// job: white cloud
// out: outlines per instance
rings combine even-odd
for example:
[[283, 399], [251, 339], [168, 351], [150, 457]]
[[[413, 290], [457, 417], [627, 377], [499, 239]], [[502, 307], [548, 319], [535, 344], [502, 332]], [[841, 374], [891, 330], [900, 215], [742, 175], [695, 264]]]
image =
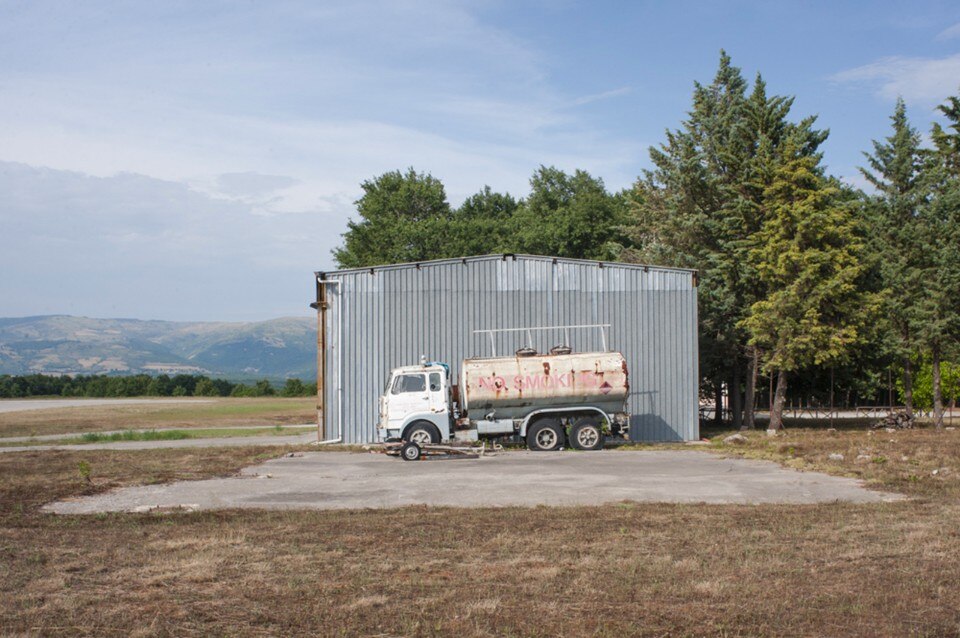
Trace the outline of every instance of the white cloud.
[[626, 95], [632, 92], [632, 87], [621, 87], [616, 89], [610, 90], [595, 94], [583, 96], [575, 99], [571, 102], [571, 106], [579, 106]]
[[875, 62], [839, 72], [830, 77], [835, 83], [871, 86], [881, 96], [887, 99], [894, 99], [899, 96], [909, 103], [929, 106], [940, 102], [948, 96], [955, 93], [960, 85], [960, 53], [942, 58], [928, 58], [895, 56], [883, 58]]
[[311, 292], [310, 276], [339, 240], [340, 219], [322, 213], [257, 215], [254, 207], [243, 202], [212, 198], [178, 183], [128, 173], [105, 178], [0, 161], [0, 228], [0, 272], [19, 274], [0, 278], [0, 316], [67, 311], [98, 316], [109, 311], [123, 316], [166, 318], [246, 319], [305, 313]]
[[[42, 3], [27, 3], [0, 25], [0, 148], [0, 267], [7, 276], [0, 283], [0, 313], [78, 311], [93, 314], [195, 318], [206, 312], [240, 318], [244, 307], [257, 318], [290, 312], [279, 292], [300, 309], [300, 286], [313, 270], [333, 267], [330, 252], [344, 230], [363, 181], [383, 172], [412, 166], [441, 178], [454, 205], [486, 184], [523, 196], [530, 175], [540, 163], [590, 170], [614, 188], [629, 184], [645, 145], [612, 137], [591, 126], [580, 106], [625, 94], [626, 88], [578, 98], [563, 94], [551, 84], [549, 64], [535, 47], [479, 19], [483, 6], [467, 2], [295, 2], [205, 6], [134, 3], [99, 9], [94, 5], [64, 5], [55, 11]], [[39, 254], [49, 266], [33, 267]], [[266, 300], [249, 307], [258, 293]]]
[[955, 38], [960, 37], [960, 22], [947, 28], [942, 31], [936, 36], [936, 40], [941, 41], [949, 40]]
[[[257, 199], [263, 211], [304, 212], [356, 199], [361, 181], [383, 171], [413, 166], [441, 177], [455, 201], [485, 185], [522, 194], [532, 171], [541, 163], [601, 172], [614, 184], [632, 179], [634, 160], [643, 153], [639, 145], [599, 134], [567, 109], [572, 100], [550, 88], [539, 52], [504, 31], [485, 25], [475, 16], [473, 3], [327, 3], [319, 10], [298, 3], [223, 12], [197, 19], [190, 29], [169, 31], [145, 29], [143, 15], [129, 16], [130, 7], [92, 17], [82, 14], [60, 45], [61, 31], [47, 35], [42, 57], [55, 60], [42, 68], [0, 70], [0, 159], [104, 176], [126, 171], [187, 183], [210, 194], [238, 197], [218, 184], [219, 175], [234, 173], [272, 174], [297, 183]], [[575, 106], [621, 94], [624, 88], [572, 101]], [[55, 30], [57, 24], [38, 21], [20, 24], [18, 29]], [[96, 47], [69, 46], [80, 32], [86, 43], [103, 37]], [[311, 46], [299, 49], [294, 43], [308, 39]]]
[[[496, 189], [523, 193], [532, 170], [541, 163], [584, 168], [616, 180], [642, 151], [635, 142], [603, 138], [544, 106], [451, 96], [424, 108], [460, 118], [467, 130], [445, 133], [383, 121], [349, 118], [274, 118], [220, 113], [171, 103], [145, 104], [129, 91], [110, 87], [83, 87], [65, 80], [21, 84], [18, 91], [0, 92], [0, 118], [19, 124], [0, 129], [0, 158], [105, 177], [125, 170], [190, 184], [206, 192], [230, 195], [217, 183], [223, 173], [258, 173], [290, 180], [291, 186], [277, 191], [268, 208], [285, 212], [313, 210], [329, 199], [352, 201], [359, 193], [359, 182], [376, 174], [409, 166], [434, 173], [444, 181], [452, 198], [463, 198], [488, 183]], [[149, 123], [164, 121], [167, 127], [157, 130]]]
[[220, 191], [224, 194], [241, 198], [258, 197], [299, 184], [298, 180], [284, 176], [266, 175], [252, 171], [235, 173], [226, 173], [218, 176], [216, 182]]

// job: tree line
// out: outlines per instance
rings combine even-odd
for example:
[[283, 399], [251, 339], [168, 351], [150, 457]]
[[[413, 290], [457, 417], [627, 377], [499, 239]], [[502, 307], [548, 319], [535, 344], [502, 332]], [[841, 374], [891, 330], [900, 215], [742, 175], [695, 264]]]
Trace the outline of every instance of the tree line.
[[689, 116], [650, 151], [652, 164], [629, 189], [609, 193], [601, 179], [580, 170], [571, 173], [541, 165], [530, 178], [530, 193], [522, 199], [485, 188], [452, 208], [439, 179], [413, 170], [389, 172], [363, 183], [357, 212], [334, 255], [340, 267], [357, 267], [487, 253], [526, 253], [694, 268], [699, 271], [701, 395], [708, 397], [730, 396], [734, 425], [753, 428], [756, 399], [768, 381], [772, 429], [780, 428], [787, 401], [813, 401], [821, 404], [892, 403], [894, 390], [911, 413], [917, 405], [916, 376], [929, 380], [929, 398], [938, 428], [942, 426], [945, 401], [956, 401], [956, 385], [943, 379], [950, 360], [960, 360], [960, 232], [960, 97], [951, 97], [938, 110], [946, 124], [933, 123], [928, 147], [908, 120], [906, 104], [898, 100], [891, 118], [891, 133], [864, 153], [863, 175], [872, 186], [866, 193], [827, 173], [821, 149], [830, 132], [817, 127], [816, 115], [793, 116], [793, 97], [770, 95], [761, 74], [751, 84], [722, 51], [718, 70], [710, 84], [695, 83]]
[[316, 383], [305, 383], [295, 378], [287, 379], [281, 387], [275, 387], [267, 378], [249, 384], [199, 375], [180, 374], [171, 376], [164, 374], [157, 376], [142, 374], [123, 376], [94, 375], [62, 376], [34, 374], [30, 375], [0, 375], [0, 398], [18, 398], [52, 396], [101, 398], [153, 396], [160, 397], [262, 397], [267, 396], [296, 397], [316, 395], [317, 389]]

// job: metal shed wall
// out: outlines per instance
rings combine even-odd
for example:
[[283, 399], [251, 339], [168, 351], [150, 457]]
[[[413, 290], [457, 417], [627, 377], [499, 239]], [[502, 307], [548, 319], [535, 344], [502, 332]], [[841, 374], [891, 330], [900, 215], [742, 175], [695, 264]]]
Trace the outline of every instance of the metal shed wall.
[[[491, 355], [489, 337], [473, 330], [609, 323], [608, 348], [622, 352], [628, 361], [630, 380], [631, 439], [646, 441], [676, 441], [698, 439], [698, 361], [696, 280], [693, 271], [523, 255], [494, 255], [322, 273], [316, 273], [325, 290], [326, 310], [324, 340], [323, 419], [327, 438], [342, 433], [344, 443], [375, 442], [379, 399], [391, 368], [418, 363], [420, 356], [449, 363], [454, 377], [463, 358]], [[571, 333], [571, 345], [577, 351], [601, 350], [598, 330], [581, 330]], [[507, 354], [526, 344], [526, 334], [506, 333], [497, 336], [498, 354]], [[555, 336], [534, 334], [535, 346], [541, 353], [564, 340], [558, 332]]]

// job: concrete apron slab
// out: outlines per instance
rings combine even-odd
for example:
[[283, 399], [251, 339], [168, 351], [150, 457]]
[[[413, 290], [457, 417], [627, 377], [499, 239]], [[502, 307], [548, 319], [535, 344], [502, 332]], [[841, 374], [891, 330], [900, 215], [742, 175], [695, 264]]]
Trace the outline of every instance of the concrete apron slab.
[[611, 451], [599, 452], [507, 452], [495, 457], [434, 460], [408, 462], [378, 454], [339, 452], [306, 453], [298, 457], [276, 459], [245, 469], [235, 477], [116, 489], [104, 494], [55, 502], [44, 507], [46, 511], [64, 514], [181, 509], [257, 508], [262, 509], [328, 509], [389, 508], [412, 505], [480, 507], [487, 506], [592, 505], [622, 501], [693, 503], [813, 503], [838, 501], [872, 503], [900, 500], [903, 496], [867, 490], [856, 480], [782, 468], [772, 462], [725, 458], [701, 451]]

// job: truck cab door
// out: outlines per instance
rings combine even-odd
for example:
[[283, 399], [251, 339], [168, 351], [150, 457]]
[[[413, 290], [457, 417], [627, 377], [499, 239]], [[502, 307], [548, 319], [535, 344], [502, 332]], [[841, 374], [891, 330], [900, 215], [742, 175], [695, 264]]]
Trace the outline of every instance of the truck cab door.
[[429, 372], [428, 377], [429, 405], [429, 411], [438, 414], [443, 414], [448, 411], [449, 399], [449, 386], [446, 382], [445, 375], [439, 372]]
[[430, 395], [427, 391], [427, 382], [426, 375], [422, 373], [402, 373], [396, 375], [393, 380], [389, 392], [387, 413], [389, 429], [399, 429], [409, 414], [427, 412], [430, 408]]

